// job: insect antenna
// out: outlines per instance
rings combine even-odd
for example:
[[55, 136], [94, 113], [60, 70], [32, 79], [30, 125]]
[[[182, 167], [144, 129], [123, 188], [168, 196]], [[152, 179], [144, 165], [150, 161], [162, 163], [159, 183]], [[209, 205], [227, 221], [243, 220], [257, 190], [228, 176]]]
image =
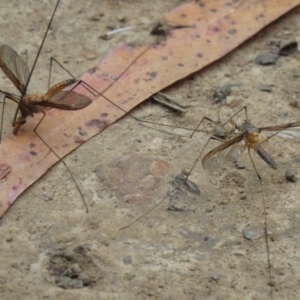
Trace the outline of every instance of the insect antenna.
[[51, 26], [53, 20], [57, 9], [59, 4], [60, 0], [57, 0], [57, 2], [54, 9], [49, 22], [45, 33], [40, 46], [39, 48], [35, 59], [31, 70], [28, 77], [27, 81], [25, 85], [23, 93], [22, 93], [20, 101], [16, 110], [14, 118], [14, 122], [16, 121], [18, 113], [20, 109], [20, 103], [26, 94], [27, 90], [29, 84], [34, 70], [39, 57], [45, 41], [49, 30]]

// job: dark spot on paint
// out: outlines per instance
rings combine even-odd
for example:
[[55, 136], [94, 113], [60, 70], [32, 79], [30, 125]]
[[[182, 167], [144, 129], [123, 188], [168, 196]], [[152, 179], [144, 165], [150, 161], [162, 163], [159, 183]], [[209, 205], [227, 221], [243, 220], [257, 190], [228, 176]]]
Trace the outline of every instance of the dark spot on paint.
[[13, 190], [17, 190], [18, 187], [17, 186], [13, 186], [12, 188]]
[[232, 4], [230, 3], [226, 3], [225, 6], [228, 7], [232, 7]]
[[150, 75], [150, 77], [155, 78], [157, 76], [157, 72], [151, 72]]
[[218, 11], [216, 9], [212, 9], [210, 10], [212, 13], [216, 13]]
[[228, 40], [231, 38], [227, 36], [226, 35], [225, 39]]
[[75, 139], [75, 143], [80, 144], [84, 144], [82, 143], [86, 142], [79, 137], [76, 137]]
[[185, 18], [186, 16], [186, 14], [181, 14], [180, 16], [181, 18]]
[[109, 115], [106, 113], [105, 113], [101, 114], [102, 119], [103, 118], [105, 118]]
[[257, 20], [262, 19], [265, 17], [263, 13], [259, 14], [258, 17], [257, 15], [255, 19]]
[[209, 239], [209, 237], [204, 237], [204, 241], [208, 241]]
[[200, 58], [204, 57], [203, 56], [203, 54], [201, 53], [197, 53], [197, 57]]
[[140, 78], [138, 78], [133, 81], [137, 84], [138, 84], [140, 80]]
[[196, 34], [195, 37], [197, 38], [201, 38], [201, 35], [200, 34]]
[[165, 61], [169, 60], [168, 59], [168, 57], [166, 56], [162, 56], [162, 60]]
[[96, 72], [96, 68], [92, 68], [88, 70], [89, 74], [94, 74]]
[[236, 29], [231, 29], [227, 32], [231, 35], [235, 35], [236, 33]]
[[87, 132], [80, 127], [78, 127], [78, 131], [81, 136], [87, 136]]
[[127, 46], [127, 50], [130, 51], [132, 51], [134, 49], [134, 45], [130, 44]]
[[100, 130], [106, 127], [107, 127], [107, 122], [99, 120], [100, 119], [94, 119], [92, 120], [87, 122], [86, 125], [86, 126], [91, 127], [95, 127]]
[[86, 123], [88, 124], [85, 125], [90, 126], [100, 126], [98, 125], [102, 122], [101, 121], [97, 119], [94, 119], [92, 120]]
[[34, 143], [30, 143], [28, 146], [30, 147], [28, 148], [34, 148], [36, 145]]
[[232, 0], [232, 3], [236, 3], [240, 1], [238, 0]]
[[220, 31], [219, 27], [215, 26], [214, 26], [210, 29], [214, 32], [219, 32]]
[[36, 153], [38, 152], [32, 151], [28, 152], [31, 154], [29, 155], [35, 156], [39, 155]]
[[230, 17], [227, 15], [223, 17], [225, 18], [223, 19], [227, 19], [227, 21]]
[[207, 39], [206, 41], [207, 43], [211, 43], [211, 40]]
[[206, 5], [203, 3], [199, 3], [198, 6], [200, 7], [204, 7]]
[[231, 25], [236, 25], [236, 22], [235, 21], [231, 21]]
[[184, 64], [180, 63], [179, 62], [178, 67], [184, 67]]

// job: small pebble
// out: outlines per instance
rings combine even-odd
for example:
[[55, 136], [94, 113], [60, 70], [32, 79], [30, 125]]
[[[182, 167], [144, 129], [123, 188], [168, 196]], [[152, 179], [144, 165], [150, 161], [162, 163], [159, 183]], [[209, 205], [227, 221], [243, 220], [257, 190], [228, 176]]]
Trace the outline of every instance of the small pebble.
[[237, 103], [238, 101], [235, 96], [231, 95], [232, 96], [227, 96], [226, 99], [226, 105], [230, 107]]
[[99, 56], [98, 53], [93, 50], [89, 49], [86, 49], [82, 51], [82, 54], [86, 59], [91, 60], [92, 60], [98, 57]]
[[279, 53], [281, 56], [285, 56], [290, 55], [296, 52], [298, 47], [298, 45], [296, 41], [285, 41], [281, 43], [279, 49]]
[[216, 88], [213, 95], [213, 98], [216, 103], [220, 102], [228, 96], [230, 95], [231, 91], [231, 85], [229, 84], [227, 85], [226, 85]]
[[50, 201], [53, 200], [55, 192], [53, 191], [45, 191], [43, 194], [44, 197], [46, 201]]
[[124, 15], [117, 15], [117, 19], [119, 22], [126, 23], [127, 21], [127, 17]]
[[61, 277], [57, 277], [55, 281], [59, 288], [60, 287], [64, 289], [67, 289], [69, 286], [69, 284], [71, 280], [70, 278], [63, 276], [59, 276]]
[[81, 271], [81, 269], [78, 263], [74, 263], [71, 267], [71, 271], [75, 273], [80, 273]]
[[275, 64], [279, 56], [278, 54], [272, 53], [260, 53], [255, 59], [255, 63], [257, 64], [264, 65], [268, 65]]
[[220, 279], [220, 274], [216, 273], [212, 275], [211, 278], [216, 281]]
[[269, 85], [263, 84], [259, 86], [259, 90], [261, 91], [268, 92], [272, 92], [272, 87]]
[[200, 191], [196, 184], [189, 180], [187, 179], [186, 181], [186, 177], [184, 175], [180, 174], [178, 174], [175, 178], [174, 182], [173, 180], [173, 185], [178, 186], [183, 183], [187, 190], [193, 193], [200, 195]]
[[271, 241], [275, 241], [276, 239], [276, 235], [273, 233], [272, 233], [268, 234], [268, 235]]
[[83, 286], [83, 282], [80, 280], [76, 279], [72, 279], [69, 283], [69, 286], [73, 288], [82, 288]]
[[86, 272], [82, 272], [79, 276], [79, 278], [82, 282], [84, 286], [88, 286], [92, 284], [92, 281], [90, 277]]
[[276, 272], [280, 275], [285, 275], [285, 271], [282, 269], [281, 269]]
[[257, 227], [258, 226], [254, 226], [252, 227], [248, 227], [244, 229], [243, 234], [246, 239], [250, 240], [254, 240], [259, 239], [263, 237], [264, 232], [263, 228]]
[[293, 182], [293, 183], [297, 182], [297, 178], [295, 174], [294, 170], [291, 169], [287, 169], [285, 173], [286, 178], [289, 182]]
[[239, 257], [244, 256], [246, 255], [246, 251], [244, 250], [237, 250], [233, 251], [233, 254]]

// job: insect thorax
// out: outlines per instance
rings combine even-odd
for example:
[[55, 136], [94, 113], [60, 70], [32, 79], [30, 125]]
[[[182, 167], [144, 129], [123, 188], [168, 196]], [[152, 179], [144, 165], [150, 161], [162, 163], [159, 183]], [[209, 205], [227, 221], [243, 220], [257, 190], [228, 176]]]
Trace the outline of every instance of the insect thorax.
[[21, 102], [20, 107], [21, 112], [23, 116], [31, 115], [31, 116], [35, 113], [39, 113], [44, 111], [43, 107], [37, 105], [33, 105], [39, 102], [44, 100], [44, 96], [41, 94], [28, 94], [26, 95], [25, 95]]

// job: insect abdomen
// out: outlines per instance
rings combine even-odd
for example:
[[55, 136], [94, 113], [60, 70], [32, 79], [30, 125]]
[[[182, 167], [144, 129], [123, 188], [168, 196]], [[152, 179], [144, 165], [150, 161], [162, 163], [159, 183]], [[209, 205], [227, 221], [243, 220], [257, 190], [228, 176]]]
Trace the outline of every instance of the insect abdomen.
[[47, 101], [49, 99], [57, 93], [61, 91], [67, 87], [77, 82], [76, 81], [75, 79], [69, 79], [58, 83], [51, 87], [44, 96]]
[[274, 160], [261, 146], [261, 145], [258, 144], [257, 147], [257, 153], [271, 168], [276, 169], [277, 169], [277, 165]]

